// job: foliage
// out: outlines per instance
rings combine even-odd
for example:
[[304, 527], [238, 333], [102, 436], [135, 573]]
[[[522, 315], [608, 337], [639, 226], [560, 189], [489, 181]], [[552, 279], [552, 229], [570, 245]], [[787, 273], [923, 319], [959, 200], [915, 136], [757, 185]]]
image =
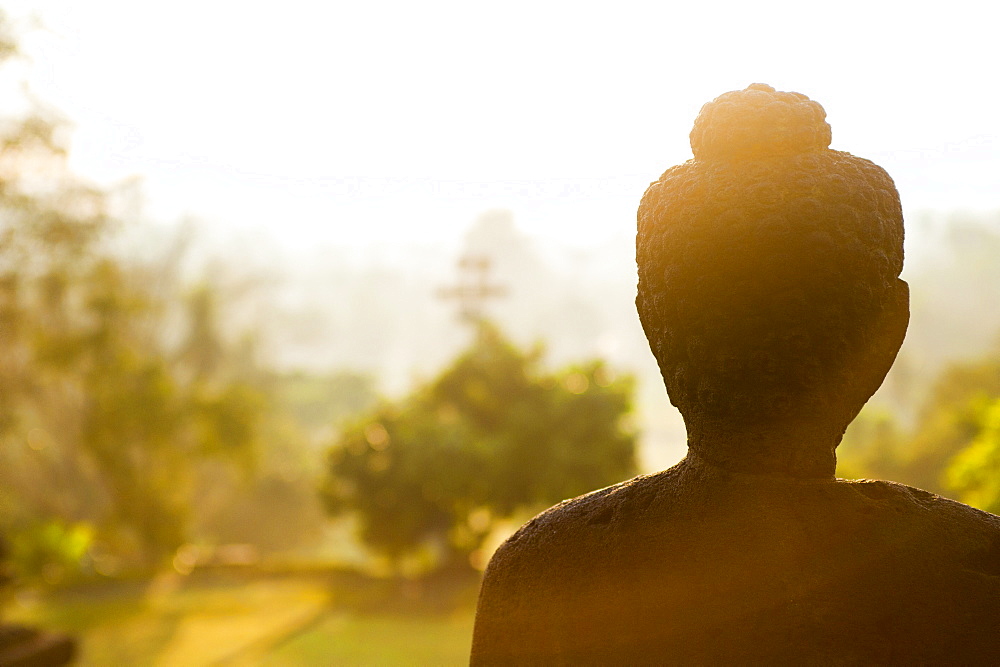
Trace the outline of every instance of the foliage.
[[51, 584], [73, 579], [85, 572], [87, 556], [93, 541], [93, 530], [86, 522], [68, 525], [56, 518], [22, 527], [21, 531], [10, 535], [10, 552], [9, 557], [13, 576], [22, 581], [44, 582]]
[[[10, 535], [11, 558], [21, 558], [23, 575], [66, 568], [84, 525], [97, 549], [115, 554], [119, 561], [146, 568], [165, 561], [188, 537], [192, 499], [201, 457], [218, 458], [245, 465], [255, 457], [262, 420], [266, 417], [264, 389], [227, 349], [228, 343], [219, 333], [215, 291], [207, 286], [195, 290], [185, 299], [177, 299], [181, 286], [170, 279], [170, 267], [133, 263], [112, 252], [110, 242], [122, 225], [111, 216], [108, 194], [74, 177], [67, 168], [62, 125], [40, 111], [0, 126], [0, 397], [0, 531]], [[0, 20], [0, 55], [7, 55], [4, 25]], [[179, 345], [169, 346], [166, 331], [181, 339]]]
[[[0, 379], [5, 395], [0, 433], [7, 443], [4, 476], [22, 501], [21, 517], [7, 517], [16, 524], [37, 517], [58, 517], [68, 521], [89, 521], [99, 528], [101, 540], [128, 559], [148, 566], [171, 554], [185, 539], [195, 460], [199, 455], [246, 456], [252, 451], [262, 399], [257, 389], [240, 379], [228, 377], [220, 370], [210, 372], [181, 355], [174, 356], [159, 337], [168, 314], [167, 302], [146, 287], [149, 267], [129, 266], [103, 249], [100, 238], [108, 233], [112, 221], [102, 213], [101, 194], [87, 189], [85, 207], [77, 201], [77, 189], [61, 189], [46, 196], [15, 191], [10, 182], [2, 197], [4, 245], [0, 252], [3, 268], [0, 285], [5, 334], [0, 354]], [[200, 320], [199, 299], [190, 299], [186, 320], [191, 321], [184, 348], [209, 347], [217, 343]], [[52, 158], [53, 147], [38, 143], [43, 158]]]
[[936, 382], [928, 400], [921, 410], [904, 469], [908, 483], [939, 493], [948, 494], [954, 491], [947, 483], [945, 472], [951, 461], [975, 439], [982, 428], [983, 403], [1000, 396], [1000, 355], [993, 354], [977, 361], [955, 364], [945, 370]]
[[912, 431], [907, 434], [889, 414], [876, 414], [867, 409], [849, 429], [839, 453], [844, 464], [840, 474], [854, 477], [867, 476], [891, 479], [948, 496], [954, 496], [974, 506], [991, 511], [1000, 510], [1000, 405], [1000, 354], [995, 353], [977, 361], [954, 364], [942, 372], [921, 409]]
[[956, 490], [963, 501], [990, 512], [1000, 513], [1000, 397], [977, 401], [978, 415], [978, 432], [971, 442], [953, 458], [946, 472], [946, 480], [950, 487]]
[[849, 478], [899, 479], [901, 463], [901, 453], [904, 435], [892, 413], [867, 407], [849, 426], [837, 451], [839, 476]]
[[466, 565], [499, 520], [627, 478], [635, 472], [635, 437], [626, 424], [633, 388], [631, 377], [613, 378], [603, 363], [595, 361], [550, 375], [539, 370], [540, 351], [522, 352], [505, 340], [496, 328], [483, 323], [476, 342], [436, 379], [418, 388], [412, 395], [396, 403], [385, 403], [344, 431], [329, 453], [329, 474], [323, 490], [328, 509], [335, 514], [355, 512], [363, 542], [394, 561], [422, 550], [436, 552], [441, 563]]

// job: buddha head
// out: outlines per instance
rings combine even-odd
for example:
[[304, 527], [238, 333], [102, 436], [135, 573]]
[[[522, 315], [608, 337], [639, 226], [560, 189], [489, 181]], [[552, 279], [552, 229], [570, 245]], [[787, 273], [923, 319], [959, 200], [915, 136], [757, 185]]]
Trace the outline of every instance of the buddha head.
[[908, 288], [899, 278], [903, 260], [903, 221], [898, 193], [890, 176], [873, 162], [830, 148], [831, 132], [823, 106], [799, 93], [780, 92], [760, 83], [725, 94], [702, 107], [690, 136], [694, 159], [669, 169], [647, 189], [638, 210], [637, 257], [639, 281], [636, 303], [641, 321], [671, 400], [686, 420], [689, 447], [703, 459], [737, 470], [808, 477], [833, 476], [836, 447], [849, 423], [882, 382], [903, 340], [908, 320]]

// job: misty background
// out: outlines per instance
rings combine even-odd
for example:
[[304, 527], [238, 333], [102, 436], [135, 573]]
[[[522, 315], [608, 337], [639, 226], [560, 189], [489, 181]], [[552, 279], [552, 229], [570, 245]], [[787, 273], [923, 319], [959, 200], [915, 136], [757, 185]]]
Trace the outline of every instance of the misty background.
[[[804, 93], [825, 106], [835, 148], [873, 160], [895, 178], [907, 220], [904, 277], [911, 286], [911, 324], [897, 363], [838, 449], [841, 476], [900, 480], [996, 512], [1000, 504], [1000, 99], [995, 80], [995, 28], [977, 1], [927, 8], [850, 0], [821, 8], [794, 2], [695, 4], [624, 2], [609, 7], [552, 2], [317, 3], [291, 0], [278, 6], [199, 0], [157, 6], [120, 0], [8, 0], [0, 27], [0, 183], [0, 325], [0, 619], [78, 636], [86, 660], [99, 664], [208, 664], [269, 659], [271, 664], [465, 663], [480, 572], [495, 545], [531, 515], [561, 498], [674, 464], [685, 452], [683, 423], [669, 402], [635, 313], [634, 214], [646, 186], [667, 168], [691, 158], [687, 135], [702, 103], [757, 81]], [[484, 433], [443, 389], [456, 388], [507, 416], [523, 407], [532, 418]], [[481, 305], [498, 332], [462, 319], [454, 290], [481, 278], [498, 293]], [[531, 476], [555, 482], [540, 493], [504, 494]], [[524, 391], [515, 391], [481, 391], [480, 375]], [[599, 439], [560, 440], [575, 425]], [[481, 276], [460, 266], [469, 258], [489, 265]]]
[[[400, 396], [416, 383], [432, 376], [470, 342], [473, 331], [458, 318], [459, 304], [440, 292], [465, 280], [457, 264], [462, 256], [483, 256], [492, 260], [487, 279], [506, 293], [486, 301], [485, 311], [520, 345], [544, 344], [547, 363], [555, 367], [583, 358], [600, 357], [620, 371], [634, 373], [639, 379], [637, 412], [641, 425], [642, 458], [646, 471], [661, 469], [678, 461], [686, 450], [683, 422], [669, 401], [634, 308], [636, 277], [633, 235], [624, 235], [595, 246], [568, 247], [530, 235], [519, 227], [515, 211], [493, 208], [472, 219], [465, 233], [450, 243], [384, 243], [352, 248], [329, 243], [310, 251], [286, 251], [247, 236], [222, 245], [201, 244], [201, 259], [244, 285], [252, 285], [233, 310], [259, 327], [269, 360], [282, 368], [327, 371], [346, 369], [372, 377], [379, 392], [389, 396]], [[936, 375], [950, 362], [976, 359], [1000, 345], [1000, 261], [1000, 213], [914, 211], [906, 215], [906, 256], [903, 275], [911, 287], [911, 320], [904, 346], [886, 382], [870, 403], [899, 414], [907, 424], [926, 397]], [[161, 233], [177, 233], [177, 228], [167, 226]]]

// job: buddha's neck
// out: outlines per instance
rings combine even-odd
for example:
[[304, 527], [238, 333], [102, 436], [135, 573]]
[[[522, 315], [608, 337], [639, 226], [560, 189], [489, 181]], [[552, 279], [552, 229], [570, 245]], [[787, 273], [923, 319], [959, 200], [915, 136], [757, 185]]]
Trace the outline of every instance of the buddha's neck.
[[821, 428], [774, 428], [706, 428], [699, 425], [688, 424], [688, 447], [698, 457], [711, 464], [734, 473], [759, 474], [773, 476], [784, 476], [802, 479], [834, 479], [836, 470], [835, 448], [840, 443], [840, 435]]

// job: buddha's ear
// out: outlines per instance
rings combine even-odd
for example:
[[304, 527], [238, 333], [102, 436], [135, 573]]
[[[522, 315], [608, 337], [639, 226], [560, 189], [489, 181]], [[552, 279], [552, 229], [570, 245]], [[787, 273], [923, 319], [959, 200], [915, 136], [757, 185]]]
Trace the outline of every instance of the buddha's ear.
[[[660, 368], [661, 373], [667, 386], [668, 396], [670, 392], [670, 384], [665, 373], [663, 363], [665, 362], [663, 349], [665, 330], [664, 324], [655, 309], [651, 299], [646, 298], [640, 293], [636, 299], [636, 306], [640, 321], [650, 349]], [[671, 402], [676, 405], [671, 397]]]
[[905, 337], [909, 319], [909, 288], [907, 282], [897, 278], [893, 285], [891, 295], [882, 311], [872, 324], [871, 343], [861, 364], [855, 369], [861, 389], [865, 392], [865, 400], [873, 394], [881, 385], [894, 362]]
[[650, 302], [645, 299], [640, 292], [636, 298], [636, 306], [640, 321], [651, 351], [656, 360], [667, 391], [668, 397], [673, 406], [680, 408], [676, 400], [676, 393], [669, 378], [671, 374], [664, 366], [663, 351], [659, 348], [663, 343], [664, 330], [662, 322], [653, 309]]
[[635, 304], [644, 333], [652, 348], [654, 343], [659, 337], [659, 328], [652, 323], [656, 320], [648, 310], [646, 299], [641, 292], [636, 295]]

